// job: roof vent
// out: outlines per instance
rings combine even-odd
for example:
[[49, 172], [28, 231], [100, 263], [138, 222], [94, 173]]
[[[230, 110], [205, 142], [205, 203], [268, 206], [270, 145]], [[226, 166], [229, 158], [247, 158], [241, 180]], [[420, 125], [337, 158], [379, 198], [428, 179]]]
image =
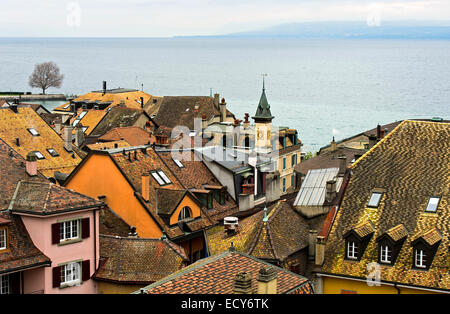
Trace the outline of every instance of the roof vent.
[[236, 217], [225, 217], [224, 219], [224, 223], [225, 231], [228, 236], [230, 236], [238, 232], [238, 218]]

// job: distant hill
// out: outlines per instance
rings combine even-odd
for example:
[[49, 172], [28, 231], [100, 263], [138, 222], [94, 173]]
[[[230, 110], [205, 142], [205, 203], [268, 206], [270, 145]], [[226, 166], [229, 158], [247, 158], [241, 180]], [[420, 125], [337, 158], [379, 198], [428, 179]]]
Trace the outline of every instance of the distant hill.
[[390, 21], [382, 21], [380, 26], [370, 26], [365, 22], [311, 22], [284, 24], [257, 31], [245, 32], [214, 36], [199, 36], [202, 37], [210, 37], [221, 38], [225, 37], [232, 38], [255, 37], [296, 38], [352, 38], [415, 39], [450, 39], [450, 21], [404, 21], [400, 22]]

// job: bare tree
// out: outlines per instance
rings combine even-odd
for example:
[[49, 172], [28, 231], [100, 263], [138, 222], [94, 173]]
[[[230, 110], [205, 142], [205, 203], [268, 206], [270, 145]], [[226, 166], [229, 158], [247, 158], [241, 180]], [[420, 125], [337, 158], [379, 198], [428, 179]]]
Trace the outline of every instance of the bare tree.
[[53, 62], [47, 62], [45, 63], [37, 64], [32, 74], [29, 78], [29, 85], [33, 88], [41, 88], [44, 95], [46, 90], [50, 87], [55, 87], [59, 88], [61, 86], [64, 76], [65, 75], [60, 74], [60, 70], [58, 66]]

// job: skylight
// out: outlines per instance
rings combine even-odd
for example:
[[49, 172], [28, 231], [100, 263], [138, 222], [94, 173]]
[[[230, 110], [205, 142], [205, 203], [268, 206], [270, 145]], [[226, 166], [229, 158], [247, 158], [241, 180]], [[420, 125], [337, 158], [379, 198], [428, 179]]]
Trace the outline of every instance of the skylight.
[[378, 207], [380, 201], [382, 196], [382, 193], [377, 192], [373, 192], [369, 201], [368, 206], [369, 207]]
[[57, 157], [60, 155], [52, 148], [51, 148], [47, 149], [47, 150], [52, 157]]
[[73, 122], [73, 127], [75, 127], [80, 121], [81, 120], [77, 119]]
[[170, 184], [171, 182], [170, 180], [163, 171], [159, 170], [158, 173], [160, 177], [164, 180], [166, 184]]
[[45, 158], [42, 153], [41, 153], [38, 151], [36, 151], [35, 154], [37, 158], [41, 160], [41, 159], [45, 159]]
[[165, 185], [165, 183], [156, 172], [153, 172], [151, 173], [153, 177], [158, 183], [158, 184], [163, 185]]
[[184, 166], [179, 160], [175, 159], [173, 159], [175, 163], [176, 163], [179, 168], [184, 168]]
[[64, 107], [64, 109], [68, 109], [69, 108], [71, 104], [70, 103], [68, 104]]
[[87, 111], [83, 111], [79, 116], [77, 119], [78, 120], [82, 120], [87, 113]]
[[39, 132], [38, 132], [33, 128], [29, 128], [28, 131], [34, 136], [39, 136], [40, 135]]
[[440, 197], [430, 197], [429, 201], [427, 205], [426, 210], [428, 212], [436, 212], [440, 201]]

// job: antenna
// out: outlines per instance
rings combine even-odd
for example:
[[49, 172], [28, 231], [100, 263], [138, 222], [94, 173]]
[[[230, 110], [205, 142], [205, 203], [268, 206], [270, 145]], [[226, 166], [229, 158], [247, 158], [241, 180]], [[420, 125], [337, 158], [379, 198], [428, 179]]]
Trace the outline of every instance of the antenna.
[[210, 88], [210, 97], [213, 97], [213, 90], [214, 89]]

